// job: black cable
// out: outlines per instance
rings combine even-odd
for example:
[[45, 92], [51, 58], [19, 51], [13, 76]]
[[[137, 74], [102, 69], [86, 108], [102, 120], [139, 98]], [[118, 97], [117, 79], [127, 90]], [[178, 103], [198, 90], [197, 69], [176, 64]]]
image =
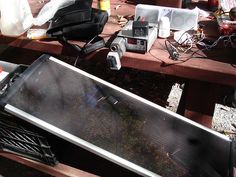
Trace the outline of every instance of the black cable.
[[[172, 41], [166, 40], [165, 43], [165, 48], [160, 42], [160, 44], [163, 48], [163, 50], [167, 50], [167, 51], [170, 55], [170, 57], [168, 57], [177, 62], [167, 63], [161, 59], [156, 57], [155, 55], [151, 53], [151, 49], [149, 52], [153, 57], [161, 61], [161, 66], [169, 66], [183, 63], [189, 60], [189, 59], [196, 58], [200, 58], [205, 59], [208, 57], [200, 54], [197, 54], [201, 56], [193, 56], [199, 52], [201, 52], [211, 50], [219, 43], [219, 41], [226, 38], [226, 39], [230, 40], [232, 46], [232, 39], [230, 38], [236, 37], [236, 33], [232, 33], [234, 34], [223, 36], [221, 36], [211, 44], [210, 45], [203, 43], [205, 42], [199, 41], [201, 42], [196, 44], [205, 48], [199, 49], [197, 50], [192, 52], [189, 56], [184, 57], [180, 56], [180, 54], [175, 46], [170, 42]], [[236, 65], [232, 64], [231, 63], [232, 67], [236, 68]], [[201, 43], [206, 45], [200, 45]]]
[[[152, 48], [149, 52], [152, 57], [153, 55], [153, 57], [161, 62], [161, 66], [163, 67], [167, 67], [168, 66], [180, 64], [185, 62], [193, 58], [208, 58], [205, 56], [195, 56], [193, 55], [200, 51], [202, 51], [202, 49], [199, 49], [195, 51], [192, 53], [191, 54], [191, 55], [185, 57], [187, 59], [184, 59], [184, 57], [181, 57], [177, 60], [173, 61], [175, 62], [168, 63], [164, 61], [160, 58], [157, 57], [151, 52]], [[163, 45], [160, 43], [160, 45], [162, 45], [164, 51], [165, 50], [166, 50]]]

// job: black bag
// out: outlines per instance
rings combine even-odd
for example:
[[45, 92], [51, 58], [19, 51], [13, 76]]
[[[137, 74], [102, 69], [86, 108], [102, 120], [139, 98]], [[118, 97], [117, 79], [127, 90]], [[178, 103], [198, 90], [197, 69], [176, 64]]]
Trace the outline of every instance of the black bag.
[[[66, 43], [73, 46], [77, 50], [84, 54], [89, 53], [97, 49], [105, 46], [105, 42], [102, 38], [97, 36], [102, 32], [105, 25], [108, 19], [108, 15], [107, 12], [89, 7], [89, 5], [81, 5], [81, 1], [76, 1], [78, 2], [65, 8], [59, 10], [50, 21], [49, 27], [46, 34], [50, 37], [55, 37], [61, 42]], [[90, 41], [83, 47], [77, 46], [68, 42], [68, 39], [79, 40], [83, 40]], [[85, 1], [91, 5], [91, 1]], [[90, 48], [85, 50], [84, 47]]]
[[85, 39], [91, 39], [95, 36], [100, 34], [102, 31], [108, 19], [108, 15], [107, 12], [96, 9], [84, 9], [83, 11], [79, 10], [66, 13], [56, 18], [54, 17], [51, 21], [48, 30], [47, 29], [47, 34], [52, 37], [58, 37], [63, 36], [67, 38], [68, 39], [77, 39], [81, 40]]

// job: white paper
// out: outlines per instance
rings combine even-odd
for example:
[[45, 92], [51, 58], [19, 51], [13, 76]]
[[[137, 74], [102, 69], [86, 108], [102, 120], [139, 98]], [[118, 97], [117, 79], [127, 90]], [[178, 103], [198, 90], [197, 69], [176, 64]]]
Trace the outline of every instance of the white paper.
[[1, 72], [0, 73], [0, 83], [5, 77], [6, 79], [6, 76], [10, 73], [3, 71]]

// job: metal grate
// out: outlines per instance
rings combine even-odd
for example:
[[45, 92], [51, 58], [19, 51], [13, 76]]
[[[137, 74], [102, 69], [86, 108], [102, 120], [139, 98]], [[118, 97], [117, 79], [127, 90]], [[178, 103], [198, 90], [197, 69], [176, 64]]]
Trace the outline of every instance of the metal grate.
[[16, 124], [12, 122], [0, 120], [0, 150], [17, 154], [28, 158], [31, 159], [45, 163], [45, 164], [53, 166], [53, 165], [57, 164], [56, 156], [52, 153], [51, 148], [46, 139], [46, 138], [36, 133], [27, 130], [22, 127], [20, 127]]

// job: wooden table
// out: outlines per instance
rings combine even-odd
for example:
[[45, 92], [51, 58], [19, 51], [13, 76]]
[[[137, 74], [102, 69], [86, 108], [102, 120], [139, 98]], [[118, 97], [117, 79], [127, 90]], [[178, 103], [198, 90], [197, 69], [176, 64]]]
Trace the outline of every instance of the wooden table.
[[[186, 54], [180, 61], [174, 61], [170, 59], [164, 44], [164, 39], [160, 39], [158, 38], [149, 52], [145, 54], [141, 54], [126, 52], [121, 61], [123, 67], [128, 67], [155, 72], [191, 79], [232, 86], [236, 87], [236, 70], [235, 50], [227, 49], [214, 50], [214, 52], [202, 53], [198, 55], [196, 53], [193, 58]], [[65, 46], [62, 46], [58, 41], [47, 41], [31, 40], [27, 39], [26, 35], [23, 35], [17, 38], [14, 37], [0, 36], [0, 43], [11, 46], [35, 50], [47, 53], [55, 54], [59, 55], [76, 56], [76, 52], [69, 49]], [[117, 15], [129, 16], [134, 14], [135, 4], [127, 4], [122, 0], [112, 0], [111, 3], [112, 14], [109, 19], [108, 23], [107, 23], [101, 36], [102, 36], [107, 40], [113, 37], [115, 32], [119, 31], [121, 28], [117, 20]], [[109, 49], [104, 49], [100, 50], [88, 57], [89, 58], [101, 57], [105, 59]], [[37, 13], [43, 4], [35, 0], [29, 0], [32, 8], [32, 12]], [[210, 28], [214, 30], [214, 36], [216, 36], [217, 27], [216, 23], [210, 21], [206, 22], [206, 29]], [[72, 42], [82, 45], [83, 43], [76, 41]], [[116, 10], [114, 9], [118, 5], [122, 6]], [[92, 3], [95, 8], [97, 3]], [[202, 56], [207, 58], [197, 58]]]
[[[174, 61], [169, 58], [169, 54], [165, 48], [164, 41], [166, 40], [158, 38], [149, 52], [145, 54], [141, 54], [126, 52], [122, 60], [122, 66], [166, 74], [182, 77], [184, 78], [198, 80], [227, 85], [236, 87], [236, 71], [235, 67], [236, 63], [235, 57], [235, 50], [227, 49], [214, 50], [214, 52], [202, 53], [198, 55], [196, 54], [192, 57], [186, 55], [179, 61]], [[55, 54], [59, 55], [76, 56], [76, 52], [69, 49], [65, 46], [62, 46], [58, 41], [47, 41], [31, 40], [27, 39], [26, 34], [16, 38], [14, 37], [0, 36], [0, 43], [11, 46], [35, 50], [47, 53]], [[135, 4], [127, 4], [122, 0], [112, 0], [111, 3], [112, 14], [109, 19], [108, 23], [107, 23], [101, 36], [102, 36], [107, 40], [113, 37], [115, 32], [119, 31], [121, 28], [117, 20], [117, 15], [129, 16], [134, 14]], [[35, 0], [29, 0], [33, 11], [35, 15], [43, 4]], [[99, 57], [103, 57], [104, 60], [109, 50], [104, 48], [98, 51], [94, 54], [87, 58]], [[213, 36], [216, 36], [217, 26], [215, 22], [207, 20], [205, 29], [213, 29]], [[77, 44], [82, 45], [83, 43], [76, 41], [72, 41]], [[118, 5], [122, 6], [116, 10], [114, 9]], [[95, 8], [97, 3], [92, 3]], [[203, 54], [206, 58], [200, 58]], [[209, 30], [206, 31], [210, 34]]]
[[49, 174], [53, 176], [66, 177], [98, 177], [98, 176], [84, 171], [80, 170], [64, 164], [60, 163], [54, 166], [54, 167], [46, 165], [42, 163], [32, 160], [25, 158], [12, 154], [8, 153], [0, 152], [0, 156], [5, 157], [9, 159], [17, 162], [24, 165], [29, 166], [32, 168], [36, 169], [47, 174]]
[[[187, 54], [182, 56], [180, 60], [176, 61], [171, 60], [164, 44], [165, 39], [158, 38], [149, 52], [145, 54], [141, 54], [129, 52], [126, 52], [121, 61], [123, 67], [127, 67], [170, 75], [188, 79], [188, 87], [185, 99], [186, 103], [184, 110], [180, 111], [183, 115], [201, 123], [205, 123], [205, 125], [210, 127], [212, 114], [214, 109], [214, 105], [217, 99], [217, 95], [222, 94], [218, 91], [222, 90], [222, 85], [225, 86], [236, 87], [236, 62], [235, 58], [236, 50], [225, 48], [215, 49], [206, 53], [202, 52], [198, 52], [192, 56]], [[0, 43], [16, 47], [30, 49], [52, 54], [72, 56], [77, 56], [76, 52], [66, 46], [61, 45], [58, 41], [47, 41], [31, 40], [27, 39], [26, 35], [23, 35], [17, 38], [12, 37], [0, 36]], [[103, 36], [106, 40], [113, 39], [115, 32], [119, 31], [122, 27], [118, 24], [117, 15], [130, 16], [134, 14], [135, 6], [135, 1], [127, 1], [130, 3], [127, 3], [123, 0], [111, 0], [111, 15], [108, 22], [105, 27], [101, 36]], [[205, 24], [205, 32], [210, 35], [217, 38], [217, 25], [215, 21], [206, 20], [201, 22]], [[106, 57], [109, 50], [108, 48], [103, 48], [88, 56], [87, 59], [101, 58], [101, 60], [105, 60]], [[43, 5], [42, 1], [29, 0], [33, 14], [37, 14], [40, 9]], [[193, 1], [193, 6], [197, 5], [206, 6], [207, 1]], [[76, 41], [71, 41], [82, 46], [83, 43]], [[97, 6], [96, 2], [94, 2], [93, 7]], [[41, 28], [46, 28], [46, 24]], [[115, 9], [119, 4], [119, 8]]]
[[[236, 50], [228, 48], [218, 48], [213, 51], [205, 52], [200, 51], [192, 56], [189, 54], [182, 55], [180, 60], [174, 61], [170, 58], [164, 44], [165, 39], [160, 39], [158, 38], [149, 52], [145, 54], [126, 52], [121, 61], [122, 67], [126, 67], [169, 75], [180, 77], [186, 79], [187, 82], [183, 99], [182, 109], [178, 112], [191, 119], [210, 127], [211, 123], [212, 114], [214, 110], [214, 106], [219, 97], [222, 93], [222, 89], [226, 87], [236, 87]], [[21, 36], [16, 38], [12, 37], [0, 36], [0, 43], [16, 47], [35, 50], [42, 52], [59, 55], [76, 56], [76, 52], [72, 50], [56, 41], [47, 41], [31, 40], [27, 39], [26, 35]], [[119, 31], [122, 27], [118, 24], [117, 17], [118, 15], [129, 16], [134, 14], [135, 7], [135, 3], [126, 3], [124, 0], [111, 0], [111, 15], [108, 22], [105, 27], [101, 36], [108, 40], [113, 38], [115, 32]], [[205, 32], [211, 35], [211, 37], [215, 37], [218, 35], [216, 22], [207, 20], [202, 22], [205, 24]], [[110, 49], [104, 48], [95, 52], [86, 58], [92, 60], [96, 58], [99, 58], [104, 61]], [[43, 5], [41, 1], [29, 0], [33, 13], [37, 14], [39, 10]], [[84, 43], [77, 41], [71, 41], [81, 46]], [[196, 3], [206, 4], [206, 1], [201, 1]], [[94, 2], [92, 7], [96, 7], [96, 2]], [[119, 8], [115, 9], [119, 4]], [[197, 48], [192, 50], [198, 50]], [[132, 2], [136, 1], [128, 1]]]

